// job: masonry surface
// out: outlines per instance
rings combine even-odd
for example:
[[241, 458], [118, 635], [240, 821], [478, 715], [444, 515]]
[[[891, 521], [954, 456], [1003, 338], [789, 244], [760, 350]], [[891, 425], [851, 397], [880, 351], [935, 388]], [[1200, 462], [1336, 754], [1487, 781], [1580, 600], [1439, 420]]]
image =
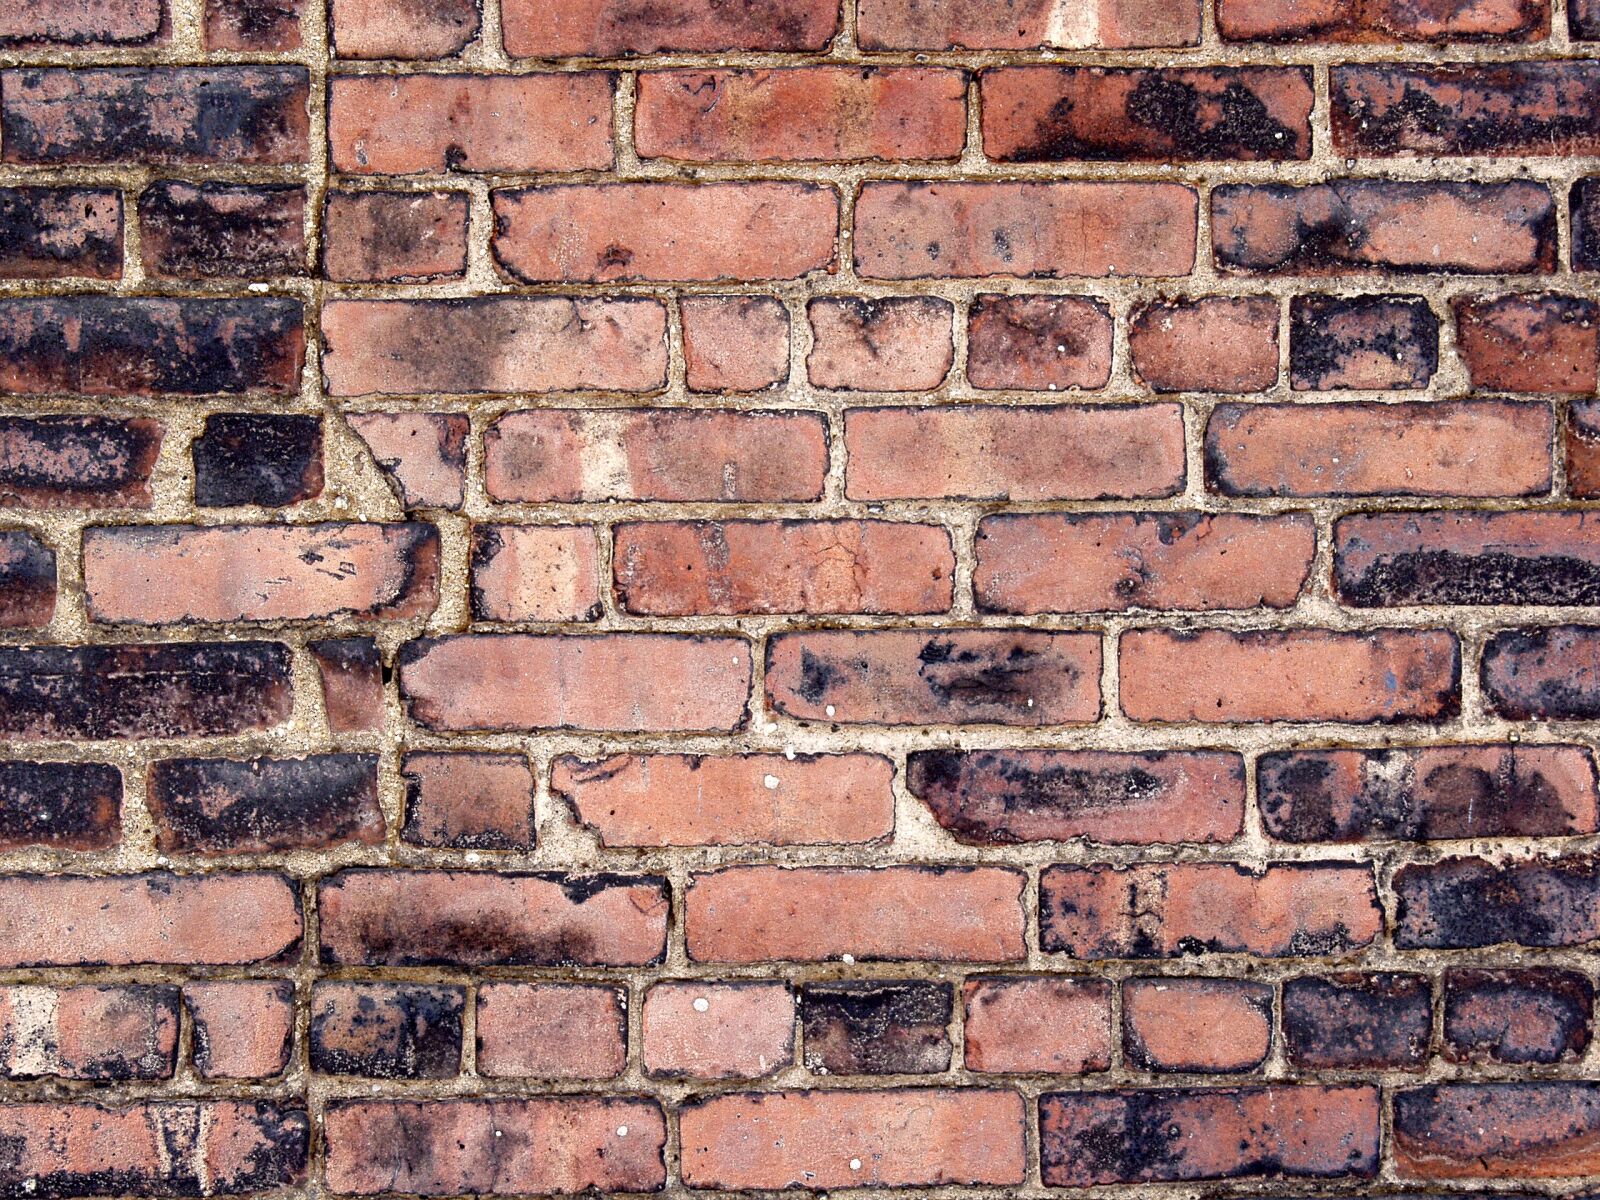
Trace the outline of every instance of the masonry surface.
[[954, 1200], [1589, 1194], [1600, 1187], [1600, 1052], [1592, 1046], [1600, 862], [1600, 0], [306, 0], [14, 0], [0, 5], [0, 1198], [878, 1192]]

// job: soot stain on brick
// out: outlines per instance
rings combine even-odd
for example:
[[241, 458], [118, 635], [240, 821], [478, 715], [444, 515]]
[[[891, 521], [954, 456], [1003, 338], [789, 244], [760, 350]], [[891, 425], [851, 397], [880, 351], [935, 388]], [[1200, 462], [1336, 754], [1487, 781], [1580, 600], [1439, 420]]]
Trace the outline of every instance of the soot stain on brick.
[[[1359, 375], [1353, 382], [1345, 377], [1356, 357], [1375, 355], [1395, 364], [1398, 388], [1425, 388], [1437, 372], [1439, 319], [1422, 296], [1365, 296], [1361, 297], [1299, 296], [1291, 303], [1290, 366], [1293, 385], [1298, 389], [1333, 389], [1371, 386]], [[1341, 322], [1350, 328], [1334, 328]]]
[[1432, 991], [1425, 977], [1400, 974], [1343, 974], [1325, 977], [1305, 976], [1286, 981], [1283, 997], [1283, 1029], [1290, 1059], [1296, 1066], [1314, 1069], [1418, 1069], [1426, 1062], [1432, 1027]]
[[55, 552], [28, 533], [20, 530], [0, 530], [0, 629], [41, 628], [49, 623], [55, 608], [57, 571]]
[[87, 851], [112, 847], [119, 836], [123, 781], [118, 767], [102, 763], [0, 761], [0, 848], [12, 849], [40, 845]]
[[1354, 569], [1340, 556], [1334, 576], [1343, 602], [1362, 608], [1402, 605], [1556, 605], [1593, 606], [1600, 603], [1600, 562], [1557, 553], [1522, 555], [1490, 550], [1479, 553], [1444, 550], [1419, 550], [1381, 555], [1363, 569]]
[[449, 1078], [460, 1070], [465, 989], [459, 987], [373, 984], [335, 985], [313, 995], [309, 1040], [312, 1069], [320, 1073], [394, 1079]]
[[196, 185], [175, 181], [161, 181], [144, 190], [139, 199], [143, 251], [156, 273], [180, 278], [262, 278], [305, 274], [303, 258], [303, 221], [304, 189], [297, 186], [252, 186], [210, 183]]
[[192, 444], [196, 503], [204, 508], [246, 505], [281, 507], [319, 496], [323, 489], [322, 418], [314, 414], [213, 414], [206, 419], [204, 431]]
[[850, 981], [807, 985], [801, 989], [800, 1006], [807, 1067], [831, 1074], [916, 1074], [941, 1072], [949, 1067], [952, 1052], [947, 1030], [953, 1012], [953, 989], [950, 984], [921, 981]]
[[29, 417], [0, 417], [0, 501], [26, 507], [95, 506], [110, 503], [138, 504], [149, 502], [148, 484], [165, 434], [161, 423], [145, 418], [45, 415]]
[[1504, 944], [1538, 947], [1555, 947], [1584, 944], [1600, 936], [1600, 923], [1593, 914], [1600, 891], [1600, 862], [1591, 857], [1577, 856], [1553, 860], [1532, 859], [1496, 864], [1477, 857], [1453, 857], [1436, 863], [1404, 865], [1393, 879], [1397, 899], [1395, 943], [1402, 949], [1476, 948]]
[[301, 0], [206, 0], [206, 19], [208, 31], [221, 25], [230, 28], [234, 39], [245, 49], [269, 51], [294, 48], [287, 43], [298, 45], [299, 8]]
[[1505, 717], [1527, 720], [1568, 719], [1586, 720], [1600, 718], [1600, 689], [1582, 671], [1559, 675], [1563, 663], [1580, 663], [1588, 645], [1600, 630], [1582, 626], [1556, 626], [1544, 628], [1506, 630], [1491, 636], [1483, 651], [1480, 681], [1496, 712]]
[[11, 278], [53, 278], [72, 274], [105, 279], [119, 279], [122, 272], [123, 211], [121, 193], [109, 189], [18, 187], [0, 189], [0, 276]]
[[1457, 1062], [1490, 1062], [1521, 1065], [1555, 1063], [1580, 1059], [1590, 1044], [1595, 986], [1587, 976], [1570, 970], [1532, 968], [1500, 970], [1454, 969], [1445, 976], [1444, 1036], [1446, 1057]]

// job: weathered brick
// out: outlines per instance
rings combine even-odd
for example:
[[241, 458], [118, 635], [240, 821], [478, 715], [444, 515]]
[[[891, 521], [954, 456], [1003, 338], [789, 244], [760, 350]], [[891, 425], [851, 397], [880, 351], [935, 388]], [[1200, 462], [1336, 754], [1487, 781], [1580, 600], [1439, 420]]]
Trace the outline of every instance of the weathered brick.
[[966, 374], [973, 387], [986, 390], [1018, 389], [1039, 391], [1075, 388], [1099, 389], [1109, 381], [1113, 352], [1113, 317], [1103, 302], [1094, 298], [1073, 296], [980, 294], [974, 301], [968, 317], [968, 355]]
[[1600, 304], [1586, 298], [1534, 293], [1499, 296], [1463, 296], [1452, 302], [1458, 328], [1457, 347], [1475, 390], [1586, 394], [1595, 392], [1600, 371]]
[[481, 24], [480, 0], [437, 0], [422, 7], [404, 0], [332, 0], [329, 22], [333, 52], [338, 58], [431, 60], [449, 57], [462, 51], [476, 38]]
[[405, 509], [437, 507], [454, 510], [461, 508], [465, 500], [466, 444], [471, 419], [463, 413], [370, 412], [349, 414], [346, 419], [352, 431], [364, 442]]
[[906, 49], [1127, 49], [1197, 45], [1201, 35], [1201, 6], [1198, 0], [1176, 0], [1155, 4], [1140, 0], [1093, 0], [1066, 10], [1048, 0], [1024, 0], [999, 6], [983, 0], [860, 0], [858, 7], [858, 38], [864, 50]]
[[1483, 688], [1494, 711], [1512, 719], [1594, 719], [1600, 716], [1600, 629], [1570, 625], [1553, 627], [1505, 630], [1490, 637], [1484, 649], [1481, 675]]
[[55, 611], [57, 574], [55, 553], [32, 534], [21, 530], [0, 530], [0, 629], [39, 629], [49, 624]]
[[1568, 7], [1569, 29], [1572, 39], [1593, 41], [1600, 40], [1600, 5], [1594, 0], [1570, 0]]
[[694, 391], [735, 392], [764, 390], [786, 381], [789, 374], [789, 316], [781, 301], [772, 296], [687, 296], [679, 299], [687, 386]]
[[146, 804], [151, 813], [158, 849], [174, 853], [229, 854], [327, 848], [348, 841], [375, 844], [383, 840], [386, 825], [378, 801], [378, 759], [373, 754], [329, 754], [296, 758], [235, 760], [190, 758], [158, 761], [149, 768]]
[[474, 618], [484, 621], [583, 621], [597, 619], [601, 614], [598, 568], [599, 557], [595, 531], [587, 526], [475, 525], [472, 530], [471, 559], [471, 601]]
[[1575, 498], [1589, 499], [1600, 496], [1600, 401], [1575, 401], [1569, 406], [1565, 430], [1564, 444], [1568, 489]]
[[1590, 177], [1576, 181], [1569, 198], [1572, 241], [1571, 264], [1575, 271], [1600, 271], [1600, 177]]
[[958, 724], [1051, 725], [1094, 721], [1100, 713], [1101, 638], [1097, 633], [988, 629], [944, 629], [938, 630], [808, 631], [778, 634], [768, 640], [764, 675], [767, 704], [774, 711], [800, 720], [893, 725]]
[[931, 1074], [947, 1071], [953, 1054], [947, 1030], [952, 1017], [954, 992], [951, 984], [917, 980], [858, 980], [804, 984], [799, 995], [805, 1066], [813, 1072], [830, 1075]]
[[518, 282], [708, 281], [798, 278], [834, 263], [839, 198], [832, 188], [813, 183], [775, 182], [734, 182], [698, 184], [650, 183], [568, 184], [497, 190], [493, 195], [495, 226], [493, 248], [497, 264]]
[[1503, 943], [1541, 947], [1581, 945], [1600, 937], [1600, 863], [1592, 857], [1575, 856], [1549, 859], [1511, 859], [1495, 862], [1473, 856], [1402, 866], [1392, 881], [1398, 900], [1394, 938], [1401, 949], [1484, 947]]
[[123, 254], [123, 205], [120, 191], [100, 188], [0, 187], [0, 279], [51, 279], [78, 277], [115, 280], [121, 278]]
[[1388, 1069], [1420, 1069], [1427, 1059], [1432, 1025], [1432, 987], [1424, 976], [1392, 974], [1305, 976], [1285, 981], [1283, 995], [1283, 1030], [1289, 1061], [1297, 1068], [1316, 1070]]
[[608, 985], [498, 983], [483, 984], [478, 991], [476, 1016], [477, 1072], [493, 1078], [588, 1079], [613, 1078], [626, 1068], [626, 992]]
[[302, 928], [298, 897], [289, 879], [277, 874], [245, 873], [191, 876], [155, 874], [105, 877], [20, 875], [0, 877], [0, 964], [7, 968], [34, 966], [120, 966], [138, 964], [245, 964], [277, 960], [298, 946]]
[[1543, 968], [1501, 970], [1453, 969], [1445, 973], [1443, 1027], [1445, 1056], [1453, 1061], [1514, 1064], [1551, 1063], [1580, 1059], [1590, 1044], [1594, 1002], [1594, 985], [1586, 975], [1573, 971]]
[[207, 49], [255, 52], [289, 52], [299, 49], [302, 43], [300, 24], [306, 0], [204, 0], [203, 36]]
[[269, 728], [287, 720], [293, 708], [289, 648], [276, 642], [235, 641], [225, 643], [133, 644], [68, 647], [0, 647], [0, 732], [24, 740], [187, 737], [242, 733]]
[[1226, 67], [1170, 69], [1042, 67], [995, 67], [982, 73], [983, 145], [987, 157], [1002, 162], [1106, 161], [1149, 162], [1292, 160], [1311, 156], [1312, 75], [1309, 68]]
[[83, 851], [106, 849], [116, 844], [121, 832], [122, 773], [110, 764], [46, 761], [0, 761], [0, 849], [11, 850], [34, 846]]
[[941, 526], [877, 521], [794, 521], [760, 521], [624, 523], [615, 527], [613, 556], [618, 603], [628, 613], [651, 615], [759, 613], [933, 613], [947, 611], [952, 604], [955, 564], [949, 532]]
[[1132, 369], [1138, 378], [1156, 393], [1189, 391], [1241, 393], [1265, 391], [1277, 381], [1279, 372], [1279, 308], [1277, 299], [1264, 296], [1227, 297], [1221, 296], [1182, 301], [1160, 301], [1142, 306], [1131, 315], [1129, 335]]
[[1294, 390], [1385, 389], [1422, 389], [1428, 387], [1438, 367], [1439, 319], [1425, 299], [1417, 296], [1342, 296], [1310, 295], [1293, 297], [1290, 304], [1290, 381]]
[[9, 1078], [47, 1076], [101, 1082], [171, 1078], [175, 1068], [178, 1037], [178, 989], [162, 985], [127, 985], [63, 987], [19, 986], [0, 988], [0, 1073]]
[[40, 415], [36, 416], [0, 416], [0, 504], [26, 509], [148, 507], [152, 504], [151, 478], [165, 433], [159, 421], [138, 417]]
[[651, 391], [664, 385], [667, 366], [665, 310], [659, 301], [643, 298], [517, 297], [429, 301], [333, 300], [322, 309], [323, 367], [329, 392], [336, 396], [433, 393], [542, 392], [579, 390]]
[[811, 300], [807, 307], [813, 342], [806, 364], [811, 384], [825, 389], [867, 391], [921, 391], [938, 388], [953, 366], [953, 306], [947, 301], [930, 297], [892, 297], [876, 300], [853, 297], [828, 297]]
[[1102, 979], [1031, 976], [986, 976], [967, 979], [962, 990], [964, 1013], [964, 1062], [968, 1070], [985, 1073], [1031, 1073], [1074, 1074], [1105, 1070], [1110, 1066], [1111, 1046], [1110, 1018], [1111, 992], [1109, 983]]
[[1316, 538], [1313, 522], [1307, 515], [1268, 516], [1163, 512], [1116, 514], [1003, 514], [982, 519], [976, 538], [975, 601], [981, 611], [1030, 614], [1053, 611], [1194, 610], [1291, 606], [1310, 572]]
[[322, 272], [327, 279], [337, 282], [422, 282], [462, 278], [467, 268], [468, 252], [469, 196], [463, 192], [330, 191], [326, 198], [323, 219]]
[[481, 850], [531, 849], [536, 843], [534, 804], [535, 780], [526, 758], [517, 754], [481, 752], [410, 752], [402, 758], [401, 773], [406, 785], [404, 840], [419, 845]]
[[611, 128], [612, 76], [603, 72], [482, 76], [428, 74], [340, 76], [329, 81], [328, 136], [334, 169], [355, 174], [405, 174], [445, 172], [516, 172], [609, 169], [613, 163]]
[[1208, 486], [1228, 496], [1529, 496], [1549, 491], [1551, 484], [1550, 450], [1554, 423], [1547, 405], [1501, 401], [1431, 401], [1416, 403], [1264, 404], [1222, 404], [1213, 409], [1206, 428], [1205, 446]]
[[1123, 1046], [1126, 1060], [1137, 1069], [1162, 1072], [1224, 1073], [1254, 1071], [1264, 1063], [1272, 1042], [1272, 986], [1247, 980], [1193, 977], [1131, 978], [1122, 983]]
[[966, 73], [942, 68], [816, 66], [791, 69], [644, 72], [638, 76], [634, 140], [640, 157], [697, 162], [848, 161], [869, 160], [947, 160], [959, 157], [966, 139]]
[[322, 960], [328, 963], [377, 966], [455, 965], [466, 966], [644, 965], [659, 961], [664, 953], [669, 903], [664, 879], [648, 876], [542, 874], [353, 869], [323, 879], [318, 890]]
[[318, 981], [310, 999], [309, 1050], [311, 1069], [324, 1073], [395, 1079], [448, 1078], [460, 1072], [465, 988], [387, 983]]
[[792, 1065], [794, 1055], [795, 999], [788, 985], [777, 981], [728, 982], [672, 981], [654, 984], [646, 994], [643, 1012], [643, 1060], [649, 1075], [670, 1078], [760, 1078]]
[[185, 983], [182, 996], [193, 1026], [195, 1068], [204, 1079], [261, 1079], [281, 1074], [288, 1062], [294, 1031], [294, 984], [287, 980], [223, 980]]
[[1420, 840], [1490, 837], [1575, 836], [1597, 830], [1596, 774], [1589, 752], [1581, 746], [1508, 744], [1353, 750], [1307, 750], [1264, 754], [1258, 764], [1258, 792], [1264, 826], [1272, 837], [1293, 842], [1346, 842], [1389, 839]]
[[1217, 0], [1217, 21], [1222, 35], [1229, 40], [1360, 42], [1411, 41], [1529, 41], [1545, 35], [1550, 24], [1548, 0], [1489, 0], [1485, 3], [1459, 0], [1361, 0], [1355, 4], [1337, 0]]
[[610, 500], [709, 501], [755, 501], [814, 500], [821, 497], [828, 456], [827, 424], [821, 414], [806, 412], [744, 412], [705, 410], [544, 410], [511, 412], [494, 423], [485, 435], [485, 486], [494, 500], [527, 503], [601, 502]]
[[147, 272], [156, 277], [191, 280], [226, 278], [262, 279], [305, 275], [304, 188], [289, 186], [268, 187], [210, 183], [196, 185], [178, 181], [160, 181], [141, 192], [138, 203], [141, 232], [141, 251]]
[[0, 300], [0, 393], [34, 394], [125, 395], [290, 394], [298, 389], [304, 353], [303, 311], [300, 301], [283, 297], [228, 299], [129, 298], [94, 295]]
[[906, 784], [910, 791], [930, 807], [936, 820], [963, 842], [982, 845], [1081, 838], [1104, 843], [1229, 842], [1243, 827], [1245, 776], [1242, 758], [1230, 753], [1072, 751], [1054, 750], [926, 750], [908, 755]]
[[84, 165], [134, 163], [151, 166], [228, 164], [247, 165], [296, 164], [307, 159], [309, 75], [303, 66], [258, 65], [198, 67], [27, 68], [0, 72], [0, 135], [5, 163], [40, 165]]
[[513, 56], [552, 58], [568, 56], [609, 57], [665, 51], [702, 52], [729, 51], [815, 51], [825, 49], [839, 25], [838, 0], [762, 0], [754, 4], [707, 5], [696, 0], [668, 0], [642, 7], [620, 0], [506, 0], [503, 17], [506, 51]]
[[1522, 1083], [1444, 1084], [1397, 1092], [1394, 1097], [1394, 1159], [1401, 1177], [1429, 1179], [1480, 1179], [1553, 1178], [1591, 1175], [1597, 1166], [1596, 1138], [1600, 1131], [1600, 1083], [1547, 1081]]
[[335, 733], [379, 730], [383, 725], [385, 709], [385, 683], [382, 656], [374, 638], [319, 639], [308, 643], [307, 648], [317, 665], [325, 712], [330, 731]]
[[1379, 1090], [1366, 1084], [1198, 1089], [1182, 1088], [1046, 1094], [1040, 1100], [1041, 1169], [1046, 1186], [1065, 1187], [1211, 1179], [1373, 1177], [1379, 1169]]
[[310, 526], [136, 526], [91, 528], [84, 533], [84, 587], [87, 606], [94, 620], [140, 624], [318, 619], [340, 616], [399, 619], [430, 614], [438, 600], [439, 542], [437, 529], [429, 525], [334, 523]]
[[207, 416], [202, 433], [192, 443], [195, 503], [203, 508], [252, 505], [283, 507], [321, 495], [324, 482], [322, 421], [320, 415], [223, 413]]
[[551, 793], [570, 808], [576, 820], [596, 833], [602, 846], [787, 845], [868, 842], [890, 836], [894, 827], [893, 763], [875, 754], [792, 755], [618, 755], [596, 761], [565, 755], [553, 761]]
[[1079, 958], [1170, 958], [1199, 953], [1247, 953], [1263, 957], [1322, 956], [1340, 954], [1369, 945], [1384, 927], [1371, 868], [1363, 863], [1274, 863], [1257, 871], [1232, 863], [1147, 864], [1128, 867], [1058, 865], [1043, 870], [1040, 879], [1041, 944], [1045, 950], [1068, 953]]
[[847, 495], [858, 501], [941, 497], [1023, 501], [1069, 499], [1152, 498], [1171, 496], [1183, 488], [1185, 469], [1181, 407], [1174, 403], [1081, 407], [988, 406], [865, 408], [846, 411]]
[[858, 960], [982, 962], [1008, 962], [1024, 957], [1022, 898], [1024, 878], [1020, 872], [1004, 867], [905, 866], [870, 869], [817, 867], [789, 869], [753, 864], [693, 876], [684, 906], [688, 956], [698, 962], [759, 963], [771, 960], [823, 961], [849, 955]]
[[0, 17], [0, 47], [51, 45], [94, 48], [141, 46], [165, 41], [170, 31], [164, 0], [38, 0], [7, 9]]
[[680, 1108], [682, 1178], [688, 1187], [724, 1190], [765, 1190], [800, 1186], [811, 1189], [956, 1185], [1021, 1185], [1024, 1177], [1024, 1105], [1016, 1092], [972, 1089], [898, 1089], [861, 1092], [834, 1090], [721, 1095], [687, 1102]]
[[1079, 276], [1169, 276], [1186, 274], [1194, 265], [1197, 230], [1197, 196], [1190, 187], [1171, 183], [1053, 182], [867, 182], [855, 206], [854, 264], [862, 276], [892, 279], [997, 275], [1036, 278]]
[[362, 1195], [402, 1192], [417, 1195], [528, 1193], [546, 1194], [650, 1192], [664, 1187], [665, 1122], [659, 1104], [646, 1098], [565, 1095], [536, 1098], [445, 1098], [414, 1101], [390, 1100], [345, 1101], [329, 1105], [324, 1120], [327, 1186], [338, 1193]]
[[600, 730], [735, 730], [744, 724], [752, 670], [749, 643], [738, 637], [616, 633], [596, 637], [545, 635], [473, 635], [411, 641], [402, 650], [399, 661], [401, 693], [412, 719], [433, 730], [576, 728]]
[[1216, 264], [1228, 271], [1326, 276], [1362, 272], [1504, 273], [1553, 271], [1555, 264], [1555, 209], [1547, 187], [1530, 182], [1480, 183], [1349, 179], [1302, 187], [1274, 184], [1222, 185], [1211, 194]]

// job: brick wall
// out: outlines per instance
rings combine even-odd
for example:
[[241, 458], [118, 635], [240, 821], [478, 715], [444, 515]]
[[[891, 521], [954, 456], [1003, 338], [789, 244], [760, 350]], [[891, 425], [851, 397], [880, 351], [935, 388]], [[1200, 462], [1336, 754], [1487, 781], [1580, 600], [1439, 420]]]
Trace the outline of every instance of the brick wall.
[[1083, 1187], [1319, 1196], [1502, 1187], [1566, 1197], [1600, 1176], [1591, 943], [1600, 939], [1596, 769], [1600, 636], [1600, 3], [1584, 0], [855, 0], [253, 0], [249, 0], [15, 0], [0, 13], [0, 1196], [426, 1194], [893, 1188], [1037, 1198]]

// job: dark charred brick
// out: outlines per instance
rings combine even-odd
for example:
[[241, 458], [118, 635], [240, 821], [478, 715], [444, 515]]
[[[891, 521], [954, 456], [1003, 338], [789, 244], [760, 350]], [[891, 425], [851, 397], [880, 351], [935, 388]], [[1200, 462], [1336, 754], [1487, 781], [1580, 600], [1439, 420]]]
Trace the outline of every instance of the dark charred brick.
[[1568, 11], [1570, 36], [1574, 39], [1591, 41], [1600, 40], [1600, 0], [1569, 0]]
[[1600, 719], [1600, 627], [1570, 626], [1506, 630], [1492, 635], [1485, 647], [1481, 667], [1481, 684], [1494, 712], [1514, 720]]
[[1523, 1083], [1447, 1084], [1400, 1091], [1394, 1095], [1394, 1159], [1401, 1176], [1446, 1179], [1591, 1176], [1600, 1168], [1600, 1083], [1544, 1081]]
[[27, 740], [52, 739], [156, 738], [232, 734], [271, 727], [287, 719], [293, 706], [289, 648], [274, 642], [240, 641], [228, 643], [136, 644], [65, 647], [0, 647], [0, 733]]
[[951, 1046], [947, 1032], [953, 1009], [953, 990], [951, 984], [916, 981], [850, 981], [807, 985], [801, 990], [800, 1007], [805, 1063], [809, 1069], [828, 1074], [921, 1074], [942, 1072], [950, 1066]]
[[937, 821], [963, 841], [983, 845], [1080, 838], [1112, 843], [1226, 842], [1242, 829], [1245, 779], [1242, 757], [1229, 753], [1143, 753], [1037, 750], [972, 751], [934, 750], [911, 753], [907, 765], [907, 788], [930, 807]]
[[1216, 264], [1228, 271], [1324, 276], [1362, 272], [1503, 273], [1554, 270], [1556, 246], [1556, 214], [1551, 194], [1545, 186], [1529, 182], [1487, 184], [1433, 181], [1341, 180], [1304, 187], [1281, 185], [1226, 185], [1213, 192], [1212, 207]]
[[1055, 1187], [1081, 1187], [1108, 1184], [1236, 1178], [1374, 1177], [1379, 1165], [1379, 1095], [1373, 1086], [1269, 1086], [1233, 1088], [1128, 1090], [1047, 1094], [1040, 1098], [1040, 1152], [1044, 1184]]
[[1545, 36], [1550, 28], [1550, 0], [1507, 0], [1503, 3], [1480, 3], [1473, 0], [1229, 0], [1218, 0], [1216, 17], [1221, 34], [1229, 41], [1369, 43], [1400, 42], [1528, 42]]
[[0, 12], [0, 47], [66, 46], [80, 48], [125, 48], [163, 43], [171, 33], [164, 0], [21, 0]]
[[205, 0], [204, 35], [208, 50], [283, 52], [297, 50], [301, 44], [300, 21], [304, 0]]
[[465, 988], [400, 984], [319, 982], [312, 992], [309, 1040], [311, 1066], [316, 1072], [384, 1078], [448, 1078], [460, 1072]]
[[1596, 831], [1596, 774], [1589, 752], [1584, 746], [1472, 745], [1372, 750], [1293, 751], [1264, 755], [1258, 763], [1258, 793], [1264, 825], [1270, 836], [1290, 842], [1348, 842], [1375, 839], [1421, 840], [1484, 837], [1573, 836]]
[[1335, 151], [1343, 156], [1590, 156], [1600, 152], [1600, 63], [1590, 61], [1500, 63], [1445, 66], [1380, 64], [1339, 66], [1331, 69], [1332, 131]]
[[1474, 390], [1585, 394], [1595, 392], [1600, 364], [1600, 305], [1591, 299], [1545, 293], [1519, 293], [1505, 296], [1461, 296], [1451, 302], [1458, 326], [1457, 349], [1467, 368]]
[[1309, 158], [1311, 147], [1312, 76], [1309, 68], [1120, 69], [1100, 67], [1014, 67], [988, 70], [982, 76], [984, 153], [1001, 162], [1101, 161], [1130, 162], [1295, 160]]
[[1283, 1028], [1289, 1060], [1296, 1068], [1315, 1069], [1419, 1069], [1427, 1060], [1432, 1026], [1432, 996], [1430, 982], [1423, 976], [1399, 974], [1340, 974], [1326, 977], [1306, 976], [1286, 981], [1283, 993]]
[[102, 279], [119, 279], [122, 273], [123, 213], [121, 193], [113, 189], [19, 187], [0, 189], [0, 278], [27, 279], [51, 279], [77, 276]]
[[1590, 1043], [1595, 986], [1588, 977], [1572, 970], [1531, 968], [1500, 970], [1459, 969], [1446, 972], [1444, 994], [1444, 1054], [1453, 1061], [1515, 1064], [1548, 1063], [1580, 1059]]
[[1438, 368], [1439, 320], [1425, 299], [1415, 296], [1351, 296], [1303, 295], [1291, 299], [1290, 358], [1291, 383], [1295, 390], [1381, 389], [1420, 389], [1428, 386]]
[[1573, 401], [1568, 410], [1565, 434], [1565, 449], [1568, 489], [1573, 497], [1583, 499], [1600, 498], [1600, 401]]
[[229, 854], [324, 848], [351, 840], [371, 844], [382, 842], [385, 826], [377, 795], [377, 756], [369, 754], [328, 754], [295, 759], [177, 759], [151, 764], [147, 800], [155, 824], [157, 848], [174, 853]]
[[213, 183], [196, 185], [178, 181], [161, 181], [146, 189], [140, 196], [141, 249], [147, 270], [155, 276], [180, 279], [246, 278], [261, 279], [305, 274], [304, 188], [288, 186], [248, 186]]
[[150, 479], [163, 439], [163, 426], [151, 419], [89, 416], [0, 416], [0, 504], [29, 509], [130, 507], [143, 509], [151, 505]]
[[1396, 873], [1393, 884], [1398, 900], [1394, 940], [1401, 949], [1468, 948], [1507, 944], [1537, 947], [1578, 946], [1600, 937], [1600, 861], [1593, 857], [1574, 856], [1554, 859], [1523, 859], [1496, 863], [1477, 857], [1452, 857], [1436, 863], [1406, 865]]
[[297, 390], [304, 351], [303, 311], [299, 301], [281, 297], [234, 299], [161, 299], [84, 296], [0, 300], [0, 393], [104, 395], [291, 393]]
[[110, 764], [37, 761], [0, 761], [0, 849], [10, 850], [33, 846], [76, 851], [102, 850], [113, 846], [120, 836], [123, 783], [119, 770]]
[[2, 530], [0, 534], [0, 629], [38, 629], [49, 624], [55, 609], [56, 567], [55, 553], [32, 534], [22, 530]]
[[1574, 270], [1589, 271], [1600, 271], [1600, 177], [1590, 177], [1577, 181], [1570, 194], [1570, 207], [1572, 242], [1572, 266]]
[[318, 665], [326, 716], [331, 731], [336, 733], [375, 730], [382, 727], [386, 676], [379, 648], [372, 637], [315, 640], [306, 646]]
[[237, 505], [286, 506], [321, 495], [324, 482], [321, 417], [311, 414], [218, 414], [207, 417], [203, 433], [192, 443], [196, 503], [203, 507], [225, 507]]

